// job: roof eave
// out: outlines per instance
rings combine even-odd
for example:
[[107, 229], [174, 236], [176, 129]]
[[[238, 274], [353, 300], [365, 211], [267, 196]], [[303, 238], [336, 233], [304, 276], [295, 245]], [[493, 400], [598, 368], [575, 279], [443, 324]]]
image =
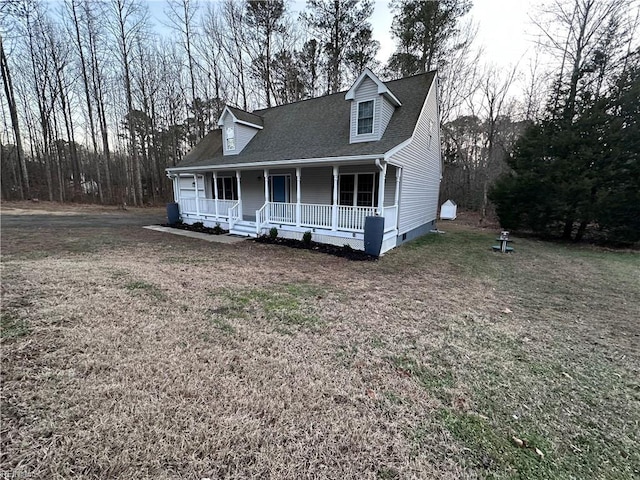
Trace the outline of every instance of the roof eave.
[[294, 166], [298, 164], [306, 165], [309, 164], [323, 164], [352, 162], [360, 160], [373, 160], [385, 158], [385, 151], [378, 154], [330, 157], [320, 157], [304, 159], [294, 159], [253, 162], [226, 164], [177, 167], [166, 168], [167, 173], [174, 173], [194, 171], [229, 170], [255, 168], [260, 167], [262, 168], [272, 166]]

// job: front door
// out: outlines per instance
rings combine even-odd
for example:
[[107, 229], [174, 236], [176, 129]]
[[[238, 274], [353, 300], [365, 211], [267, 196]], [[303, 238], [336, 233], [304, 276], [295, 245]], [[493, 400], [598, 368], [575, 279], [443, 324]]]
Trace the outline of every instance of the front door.
[[271, 183], [271, 201], [281, 203], [289, 203], [289, 175], [273, 175], [270, 177]]

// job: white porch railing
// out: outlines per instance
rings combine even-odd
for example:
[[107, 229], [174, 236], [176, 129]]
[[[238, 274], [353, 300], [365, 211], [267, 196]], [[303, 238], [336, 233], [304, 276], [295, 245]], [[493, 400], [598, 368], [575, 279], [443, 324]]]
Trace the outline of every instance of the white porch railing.
[[[296, 203], [266, 202], [256, 213], [256, 230], [259, 234], [262, 228], [270, 224], [287, 225], [298, 225], [302, 227], [342, 230], [340, 231], [363, 232], [366, 217], [375, 215], [378, 209], [373, 207], [335, 206], [336, 210], [335, 227], [334, 224], [333, 205], [319, 204], [300, 204], [299, 215]], [[195, 197], [179, 197], [180, 207], [182, 213], [216, 216], [216, 200], [199, 198], [197, 207]], [[218, 200], [217, 216], [227, 220], [231, 229], [240, 219], [240, 201]], [[396, 229], [398, 206], [383, 207], [384, 225], [385, 233]]]
[[261, 231], [262, 227], [268, 224], [268, 215], [269, 203], [265, 203], [260, 209], [256, 211], [256, 233], [259, 235]]
[[183, 213], [190, 213], [195, 214], [197, 213], [196, 198], [194, 197], [180, 197], [179, 199], [180, 211]]
[[217, 201], [214, 199], [207, 199], [199, 198], [199, 210], [201, 214], [210, 215], [216, 215], [216, 201], [218, 206], [217, 209], [217, 216], [226, 218], [228, 215], [228, 210], [237, 202], [233, 200], [224, 200], [218, 199]]
[[365, 217], [375, 215], [376, 209], [375, 207], [362, 207], [342, 206], [338, 206], [338, 224], [337, 228], [340, 230], [357, 231], [364, 230]]
[[[304, 227], [333, 229], [333, 205], [311, 204], [300, 204], [300, 219], [296, 216], [297, 204], [293, 203], [267, 202], [256, 213], [256, 226], [258, 230], [269, 223], [278, 224], [299, 225]], [[363, 231], [366, 217], [375, 215], [377, 209], [372, 207], [336, 206], [337, 210], [336, 229], [346, 231]], [[392, 221], [395, 225], [395, 215]]]
[[217, 216], [226, 219], [228, 218], [230, 208], [234, 207], [238, 202], [234, 200], [227, 200], [203, 198], [198, 198], [197, 200], [198, 204], [196, 205], [196, 197], [180, 197], [179, 200], [180, 210], [182, 213], [206, 215], [209, 216], [216, 216], [216, 201], [217, 203]]
[[237, 201], [228, 209], [228, 217], [229, 229], [233, 228], [238, 221], [241, 220], [240, 215], [240, 203], [241, 202]]
[[300, 215], [301, 215], [300, 224], [301, 226], [310, 227], [325, 228], [330, 229], [332, 226], [332, 205], [314, 204], [301, 204]]
[[384, 231], [385, 233], [389, 231], [395, 230], [397, 227], [396, 222], [397, 224], [397, 219], [398, 209], [397, 205], [393, 205], [395, 206], [383, 207], [384, 227]]
[[268, 219], [270, 223], [289, 224], [296, 225], [296, 203], [269, 202], [268, 214], [269, 213]]

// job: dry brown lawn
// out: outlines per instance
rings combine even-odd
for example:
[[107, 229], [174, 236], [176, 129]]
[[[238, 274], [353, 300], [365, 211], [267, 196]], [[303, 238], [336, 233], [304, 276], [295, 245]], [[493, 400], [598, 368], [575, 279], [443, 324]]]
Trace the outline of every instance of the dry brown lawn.
[[[132, 227], [65, 230], [2, 228], [2, 445], [0, 471], [40, 478], [201, 479], [205, 478], [334, 479], [588, 478], [629, 479], [640, 476], [640, 325], [640, 259], [637, 254], [519, 240], [512, 256], [489, 251], [496, 233], [454, 223], [439, 224], [447, 234], [428, 237], [395, 250], [377, 262], [353, 262], [320, 254], [248, 242], [232, 245], [213, 244]], [[531, 448], [518, 448], [511, 437], [523, 438]]]

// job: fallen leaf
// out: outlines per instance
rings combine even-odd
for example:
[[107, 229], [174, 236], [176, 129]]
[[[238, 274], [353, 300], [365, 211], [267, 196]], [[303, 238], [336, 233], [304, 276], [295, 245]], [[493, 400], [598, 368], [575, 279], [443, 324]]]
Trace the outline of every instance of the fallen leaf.
[[544, 459], [544, 454], [540, 449], [536, 448], [534, 449], [536, 454], [540, 459]]
[[373, 399], [377, 398], [375, 392], [371, 389], [367, 389], [366, 392], [369, 397]]
[[513, 436], [512, 439], [515, 444], [519, 447], [523, 448], [525, 445], [524, 441], [517, 437]]
[[571, 376], [567, 373], [566, 372], [562, 372], [562, 375], [571, 380], [574, 380], [572, 376]]
[[502, 312], [503, 313], [508, 314], [512, 313], [512, 309], [511, 311], [507, 306]]

